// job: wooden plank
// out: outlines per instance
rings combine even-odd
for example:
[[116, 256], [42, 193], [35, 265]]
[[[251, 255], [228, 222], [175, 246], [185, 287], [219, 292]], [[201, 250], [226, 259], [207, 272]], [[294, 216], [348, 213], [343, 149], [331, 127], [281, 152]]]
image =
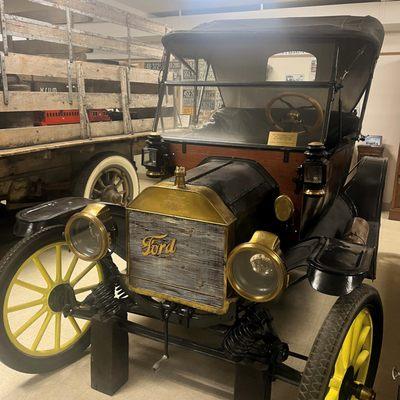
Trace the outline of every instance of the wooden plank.
[[83, 15], [96, 19], [99, 19], [120, 25], [125, 26], [127, 25], [135, 29], [155, 34], [164, 35], [168, 29], [166, 25], [154, 20], [149, 19], [145, 13], [130, 7], [131, 11], [129, 12], [116, 7], [111, 6], [99, 1], [91, 0], [28, 0], [31, 2], [47, 6], [52, 6], [64, 10], [68, 7], [74, 12]]
[[[78, 99], [80, 120], [81, 138], [91, 138], [91, 134], [90, 123], [87, 112], [87, 107], [85, 87], [85, 79], [83, 71], [82, 65], [79, 61], [76, 66], [76, 76], [78, 91]], [[68, 97], [70, 104], [73, 103], [73, 93], [69, 92]]]
[[3, 51], [7, 56], [9, 50], [8, 47], [8, 39], [7, 35], [8, 35], [6, 24], [4, 6], [4, 0], [0, 0], [0, 23], [2, 39]]
[[132, 124], [129, 107], [128, 84], [128, 67], [120, 67], [120, 76], [121, 96], [121, 100], [123, 119], [124, 133], [129, 135], [132, 131]]
[[[68, 92], [17, 92], [9, 91], [9, 102], [8, 106], [0, 102], [0, 112], [31, 111], [58, 110], [64, 110], [79, 109], [78, 96], [77, 92], [72, 94], [72, 103], [69, 103]], [[121, 98], [120, 94], [114, 93], [109, 93], [105, 94], [99, 93], [86, 93], [86, 101], [87, 109], [108, 109], [121, 107]], [[158, 95], [140, 94], [132, 94], [129, 108], [146, 108], [155, 107], [158, 99]], [[172, 104], [170, 99], [165, 103]], [[0, 92], [1, 97], [4, 92]]]
[[[7, 14], [5, 14], [8, 34], [31, 39], [35, 39], [64, 44], [68, 44], [68, 34], [67, 29], [63, 26], [58, 26], [43, 22]], [[72, 28], [71, 33], [72, 46], [83, 47], [105, 51], [111, 51], [126, 54], [127, 47], [128, 43], [126, 39], [117, 39], [103, 35], [80, 31]], [[152, 47], [135, 39], [135, 43], [131, 43], [130, 46], [132, 56], [143, 58], [161, 59], [163, 51], [157, 47]]]
[[[67, 78], [67, 60], [60, 59], [49, 57], [12, 53], [5, 57], [6, 68], [9, 74], [28, 75], [46, 77]], [[119, 66], [110, 65], [92, 62], [81, 62], [85, 72], [86, 79], [120, 81], [119, 70]], [[130, 68], [129, 79], [131, 82], [144, 83], [152, 83], [157, 84], [159, 75], [158, 71], [150, 70], [139, 68]], [[72, 74], [76, 76], [76, 63], [72, 64]]]
[[88, 145], [99, 143], [106, 143], [110, 142], [121, 141], [134, 140], [146, 137], [150, 132], [145, 133], [141, 133], [134, 135], [125, 135], [111, 136], [89, 139], [71, 140], [62, 142], [52, 143], [50, 147], [49, 144], [37, 145], [17, 148], [15, 149], [8, 149], [0, 150], [0, 158], [17, 156], [46, 151]]
[[[27, 146], [44, 145], [50, 150], [58, 146], [58, 143], [66, 141], [75, 141], [81, 138], [80, 133], [80, 124], [65, 124], [67, 125], [48, 126], [28, 127], [4, 129], [0, 129], [0, 150], [4, 155], [4, 151], [9, 151], [9, 154], [20, 154], [20, 150]], [[116, 136], [118, 137], [124, 134], [123, 121], [111, 121], [109, 122], [101, 122], [91, 123], [92, 140], [103, 138], [112, 140]], [[139, 133], [151, 131], [153, 118], [146, 119], [132, 120], [133, 136]], [[173, 128], [173, 118], [166, 118], [168, 128]]]

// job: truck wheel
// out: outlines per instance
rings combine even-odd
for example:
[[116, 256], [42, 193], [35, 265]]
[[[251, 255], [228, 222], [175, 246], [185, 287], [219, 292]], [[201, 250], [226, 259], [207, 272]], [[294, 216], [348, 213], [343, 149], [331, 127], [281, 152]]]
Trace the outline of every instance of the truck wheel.
[[354, 395], [355, 384], [361, 384], [368, 388], [372, 388], [378, 367], [382, 341], [383, 323], [383, 314], [381, 301], [378, 292], [370, 286], [363, 285], [347, 295], [339, 298], [330, 311], [321, 328], [314, 343], [302, 377], [298, 396], [298, 400], [347, 400], [361, 398]]
[[18, 242], [4, 257], [0, 263], [0, 361], [13, 369], [27, 373], [41, 373], [56, 369], [79, 358], [90, 343], [89, 321], [78, 319], [71, 316], [65, 318], [62, 313], [65, 304], [74, 294], [79, 302], [86, 298], [103, 279], [103, 270], [98, 262], [91, 263], [80, 260], [70, 252], [63, 236], [64, 226], [56, 226], [41, 231]]
[[139, 193], [139, 181], [134, 164], [125, 157], [117, 153], [103, 153], [93, 158], [85, 167], [79, 176], [75, 185], [74, 192], [75, 196], [124, 205], [136, 197]]

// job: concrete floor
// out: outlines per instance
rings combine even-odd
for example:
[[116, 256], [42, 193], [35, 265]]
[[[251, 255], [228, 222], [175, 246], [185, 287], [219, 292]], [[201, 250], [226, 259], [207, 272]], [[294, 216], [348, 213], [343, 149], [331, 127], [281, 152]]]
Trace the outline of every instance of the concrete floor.
[[[152, 370], [152, 364], [161, 357], [162, 345], [142, 338], [130, 336], [130, 380], [113, 398], [124, 399], [128, 398], [144, 400], [162, 399], [167, 400], [186, 400], [192, 398], [198, 400], [231, 399], [234, 375], [233, 366], [222, 361], [212, 359], [174, 347], [170, 348], [172, 358], [155, 374]], [[383, 351], [376, 386], [379, 399], [396, 399], [397, 385], [391, 378], [391, 370], [394, 365], [400, 366], [399, 314], [400, 260], [400, 222], [389, 221], [384, 213], [382, 220], [378, 278], [374, 284], [379, 290], [383, 300], [385, 312], [385, 333]], [[62, 399], [87, 400], [104, 399], [109, 397], [90, 389], [90, 357], [87, 355], [79, 361], [61, 370], [42, 375], [28, 375], [19, 373], [0, 364], [0, 399], [5, 400], [26, 399], [33, 400]], [[306, 354], [313, 342], [318, 329], [335, 298], [321, 295], [310, 288], [307, 282], [302, 282], [303, 289], [287, 293], [279, 304], [274, 305], [275, 321], [277, 329], [284, 339], [288, 339], [291, 349]], [[296, 389], [279, 382], [274, 384], [273, 400], [296, 399]], [[296, 365], [300, 370], [304, 364], [296, 361]], [[143, 321], [149, 325], [155, 322]], [[44, 338], [44, 346], [48, 339]], [[202, 335], [201, 331], [195, 334]]]

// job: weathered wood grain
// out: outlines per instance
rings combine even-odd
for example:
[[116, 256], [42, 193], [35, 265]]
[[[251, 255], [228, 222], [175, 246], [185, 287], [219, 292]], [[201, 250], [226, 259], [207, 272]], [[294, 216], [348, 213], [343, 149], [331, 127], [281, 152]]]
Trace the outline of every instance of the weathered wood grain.
[[[78, 93], [72, 93], [72, 103], [69, 102], [68, 92], [23, 92], [11, 91], [9, 94], [9, 102], [8, 106], [0, 102], [0, 112], [58, 110], [70, 110], [79, 108]], [[86, 93], [86, 109], [101, 109], [122, 108], [121, 95], [117, 93]], [[131, 94], [129, 108], [148, 108], [157, 106], [158, 96], [153, 94]], [[171, 104], [171, 99], [166, 98], [165, 104]], [[3, 92], [0, 90], [0, 96], [3, 96]]]
[[[6, 25], [8, 34], [29, 39], [34, 39], [63, 44], [67, 45], [69, 42], [67, 29], [64, 27], [13, 15], [5, 14]], [[127, 49], [128, 43], [126, 39], [118, 39], [102, 35], [72, 29], [71, 32], [71, 41], [73, 46], [116, 52], [125, 54]], [[153, 47], [136, 40], [130, 44], [131, 55], [139, 58], [146, 58], [161, 59], [163, 52], [161, 48]]]
[[[6, 69], [8, 74], [14, 74], [32, 76], [38, 76], [48, 78], [62, 78], [67, 79], [67, 60], [50, 57], [12, 53], [9, 53], [5, 58]], [[120, 66], [110, 65], [91, 62], [82, 62], [82, 67], [84, 71], [86, 79], [99, 80], [116, 81], [120, 81]], [[137, 83], [158, 84], [158, 71], [148, 70], [141, 68], [131, 68], [129, 74], [129, 81]], [[76, 61], [72, 65], [72, 75], [76, 77]]]
[[[49, 150], [57, 146], [57, 143], [70, 140], [72, 141], [80, 139], [80, 124], [67, 124], [65, 125], [13, 128], [5, 129], [0, 130], [0, 149], [8, 150], [17, 154], [17, 148], [32, 146], [42, 145], [46, 144]], [[99, 122], [91, 123], [91, 131], [92, 139], [101, 138], [108, 138], [112, 140], [114, 136], [118, 136], [124, 134], [123, 121], [111, 121], [109, 122]], [[146, 119], [140, 119], [132, 120], [133, 129], [134, 133], [147, 132], [151, 130], [153, 122], [153, 117]], [[172, 128], [174, 121], [172, 117], [165, 118], [169, 127]]]
[[114, 23], [118, 25], [126, 26], [147, 32], [163, 35], [167, 31], [167, 26], [157, 21], [148, 19], [146, 14], [138, 10], [131, 8], [131, 12], [105, 4], [105, 3], [93, 0], [29, 0], [30, 2], [65, 10], [69, 7], [73, 12], [93, 18]]
[[[162, 298], [172, 297], [186, 304], [194, 304], [197, 308], [207, 310], [211, 307], [216, 310], [224, 308], [226, 292], [225, 265], [225, 247], [226, 227], [222, 226], [172, 217], [162, 216], [132, 210], [129, 214], [129, 282], [133, 288], [148, 290], [157, 294]], [[142, 240], [148, 236], [167, 234], [166, 239], [160, 239], [156, 242], [166, 244], [176, 238], [176, 250], [174, 254], [143, 255]]]

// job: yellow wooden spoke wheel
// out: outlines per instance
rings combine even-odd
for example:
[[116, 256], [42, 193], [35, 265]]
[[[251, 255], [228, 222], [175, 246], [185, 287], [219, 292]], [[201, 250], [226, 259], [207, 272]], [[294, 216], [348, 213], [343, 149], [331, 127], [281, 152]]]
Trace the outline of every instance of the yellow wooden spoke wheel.
[[340, 297], [332, 308], [319, 332], [315, 341], [305, 368], [299, 390], [298, 400], [375, 400], [375, 394], [372, 388], [377, 370], [382, 342], [383, 318], [382, 307], [378, 292], [370, 286], [363, 285], [346, 296]]
[[77, 358], [89, 344], [89, 321], [78, 319], [71, 316], [64, 318], [62, 311], [75, 300], [81, 301], [104, 279], [100, 262], [88, 262], [78, 259], [69, 249], [63, 237], [64, 227], [52, 227], [19, 242], [4, 258], [0, 264], [0, 288], [1, 310], [0, 321], [5, 329], [0, 329], [0, 360], [16, 369], [26, 372], [40, 372], [56, 368]]
[[[329, 383], [329, 390], [325, 397], [325, 400], [339, 400], [340, 393], [343, 386], [347, 381], [355, 382], [361, 384], [365, 384], [372, 350], [373, 322], [370, 313], [368, 309], [364, 309], [356, 317], [347, 333], [336, 361], [333, 375]], [[351, 399], [356, 399], [353, 395]]]

